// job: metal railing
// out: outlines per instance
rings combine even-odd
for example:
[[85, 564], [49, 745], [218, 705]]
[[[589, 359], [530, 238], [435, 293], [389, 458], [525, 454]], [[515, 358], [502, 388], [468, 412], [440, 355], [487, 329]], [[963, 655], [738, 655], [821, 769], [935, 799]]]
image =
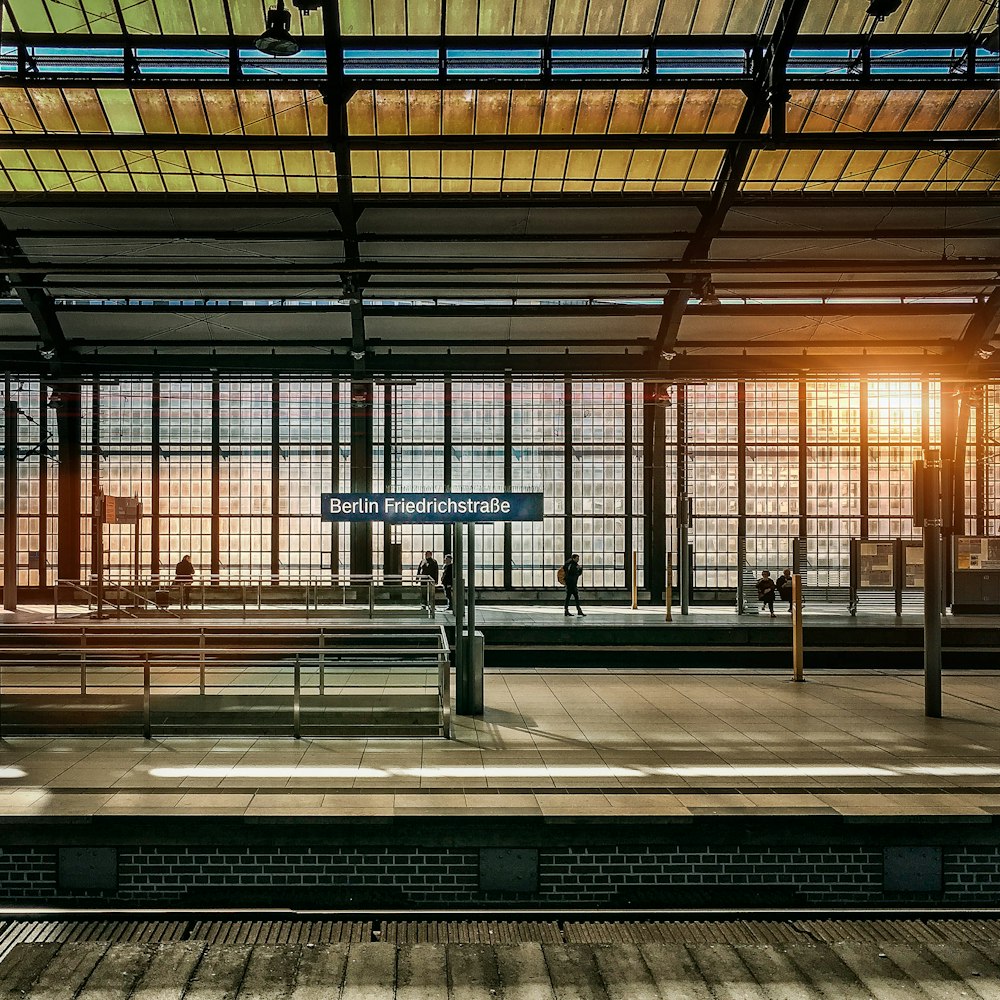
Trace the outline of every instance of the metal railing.
[[[297, 589], [307, 618], [323, 609], [338, 606], [344, 610], [366, 606], [368, 619], [374, 619], [377, 610], [384, 611], [424, 613], [429, 619], [434, 619], [437, 587], [431, 580], [420, 576], [413, 583], [368, 574], [343, 581], [309, 578], [291, 581], [284, 578], [277, 583], [268, 578], [249, 578], [245, 580], [201, 581], [189, 585], [189, 601], [192, 595], [200, 611], [225, 604], [228, 597], [244, 617], [251, 610], [261, 611], [270, 606], [280, 606], [281, 602], [269, 604], [267, 598], [277, 596], [286, 597]], [[129, 577], [129, 587], [113, 575], [104, 580], [105, 591], [127, 593], [147, 606], [182, 619], [183, 609], [180, 614], [156, 604], [155, 591], [179, 586], [148, 577], [135, 584], [133, 577]], [[54, 589], [54, 618], [59, 620], [59, 587], [72, 588], [88, 598], [88, 607], [97, 602], [96, 590], [73, 580], [58, 580]], [[395, 598], [408, 592], [414, 597], [413, 606], [400, 604], [397, 600], [379, 600], [384, 596]], [[104, 601], [127, 614], [126, 610], [105, 597]], [[142, 594], [136, 587], [145, 589], [149, 596]]]
[[[142, 731], [143, 736], [214, 732], [251, 735], [279, 731], [293, 735], [392, 735], [391, 729], [408, 731], [399, 735], [451, 735], [450, 650], [443, 626], [400, 634], [359, 631], [355, 636], [320, 636], [317, 648], [235, 647], [208, 643], [202, 629], [196, 646], [129, 649], [105, 645], [85, 646], [86, 635], [81, 633], [79, 646], [8, 645], [0, 665], [0, 731], [20, 733]], [[365, 645], [345, 640], [390, 640], [394, 645]], [[433, 726], [418, 720], [433, 714]], [[403, 721], [393, 721], [393, 708]], [[433, 697], [433, 705], [420, 703]]]
[[[178, 617], [167, 609], [160, 608], [154, 601], [148, 599], [142, 595], [125, 587], [120, 584], [104, 585], [105, 592], [99, 596], [97, 592], [91, 590], [75, 581], [58, 580], [53, 588], [54, 620], [58, 620], [59, 594], [60, 587], [70, 588], [88, 597], [88, 604], [105, 604], [113, 608], [120, 613], [134, 619], [136, 615], [122, 605], [119, 601], [111, 599], [107, 591], [120, 595], [125, 594], [135, 602], [140, 602], [145, 605], [152, 606], [157, 610]], [[137, 603], [133, 603], [132, 608], [138, 607]]]

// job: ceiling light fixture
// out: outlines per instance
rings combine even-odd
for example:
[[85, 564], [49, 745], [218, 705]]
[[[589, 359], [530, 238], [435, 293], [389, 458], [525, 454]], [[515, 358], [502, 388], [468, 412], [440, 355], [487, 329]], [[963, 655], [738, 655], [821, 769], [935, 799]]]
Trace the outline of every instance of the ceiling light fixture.
[[902, 0], [871, 0], [867, 12], [868, 16], [872, 17], [879, 21], [883, 20], [897, 11], [901, 7]]
[[992, 348], [983, 346], [976, 351], [979, 358], [984, 361], [988, 360], [993, 356], [994, 352]]
[[291, 13], [285, 9], [283, 0], [278, 0], [276, 7], [267, 11], [265, 31], [255, 40], [255, 48], [264, 54], [275, 56], [292, 56], [300, 52], [300, 46], [290, 34], [291, 18]]

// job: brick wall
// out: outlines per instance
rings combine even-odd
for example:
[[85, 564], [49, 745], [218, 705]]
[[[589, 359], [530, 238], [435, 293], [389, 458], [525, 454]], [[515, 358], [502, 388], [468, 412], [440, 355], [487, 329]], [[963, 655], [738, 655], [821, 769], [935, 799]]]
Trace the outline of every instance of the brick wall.
[[[54, 846], [0, 848], [0, 902], [61, 899], [78, 901], [116, 898], [125, 903], [172, 903], [198, 899], [226, 900], [249, 905], [283, 893], [291, 897], [307, 892], [329, 905], [382, 901], [418, 905], [478, 904], [517, 902], [527, 905], [597, 905], [645, 900], [652, 905], [687, 904], [702, 896], [713, 905], [728, 894], [756, 892], [809, 904], [846, 905], [890, 899], [883, 892], [882, 846], [859, 845], [782, 847], [692, 845], [542, 847], [538, 850], [537, 891], [501, 893], [480, 890], [480, 855], [477, 847], [372, 846], [274, 847], [120, 847], [117, 856], [117, 892], [60, 889], [58, 851]], [[1000, 903], [1000, 846], [968, 846], [943, 850], [942, 892], [932, 897], [947, 902]]]
[[602, 902], [630, 887], [649, 888], [660, 887], [709, 888], [728, 887], [784, 888], [795, 892], [812, 902], [843, 902], [875, 899], [881, 894], [882, 860], [880, 848], [850, 847], [779, 849], [692, 846], [611, 849], [570, 847], [541, 851], [539, 861], [541, 895], [549, 899]]
[[989, 846], [981, 847], [972, 846], [956, 850], [946, 850], [944, 854], [943, 867], [944, 897], [949, 900], [994, 903], [1000, 901], [1000, 847]]
[[57, 852], [55, 848], [13, 848], [0, 848], [0, 891], [5, 899], [48, 898], [56, 896], [58, 892], [58, 875]]

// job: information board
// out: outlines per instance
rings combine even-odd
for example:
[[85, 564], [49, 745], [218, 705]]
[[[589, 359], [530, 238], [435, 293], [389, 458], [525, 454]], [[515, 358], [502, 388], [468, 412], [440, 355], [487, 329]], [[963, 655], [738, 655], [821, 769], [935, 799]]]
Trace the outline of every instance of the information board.
[[961, 537], [956, 537], [955, 556], [957, 570], [973, 570], [977, 571], [1000, 570], [1000, 538], [994, 537]]
[[860, 559], [858, 575], [858, 587], [868, 589], [894, 589], [894, 545], [893, 541], [883, 542], [864, 542], [860, 542]]
[[104, 495], [104, 524], [127, 524], [134, 525], [138, 522], [139, 500], [134, 497], [117, 497], [109, 495]]
[[904, 588], [922, 589], [924, 585], [924, 558], [923, 545], [918, 543], [905, 543], [904, 548], [904, 579], [903, 584]]
[[541, 521], [543, 517], [543, 495], [539, 493], [473, 493], [450, 492], [446, 493], [404, 493], [382, 494], [357, 493], [339, 494], [322, 494], [322, 518], [327, 521], [348, 522], [430, 523], [470, 522], [479, 523], [514, 521]]

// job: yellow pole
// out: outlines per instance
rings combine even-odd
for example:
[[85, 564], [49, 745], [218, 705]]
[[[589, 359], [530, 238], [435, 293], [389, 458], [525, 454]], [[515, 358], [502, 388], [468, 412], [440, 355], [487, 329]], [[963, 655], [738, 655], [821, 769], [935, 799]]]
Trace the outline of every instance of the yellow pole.
[[637, 578], [637, 551], [632, 550], [631, 582], [632, 611], [638, 609]]
[[666, 597], [666, 621], [671, 622], [672, 618], [672, 553], [668, 551], [666, 566], [666, 585], [665, 589]]
[[803, 671], [803, 633], [802, 610], [802, 590], [800, 574], [793, 574], [792, 581], [793, 597], [792, 601], [793, 611], [793, 681], [800, 682], [804, 680]]

